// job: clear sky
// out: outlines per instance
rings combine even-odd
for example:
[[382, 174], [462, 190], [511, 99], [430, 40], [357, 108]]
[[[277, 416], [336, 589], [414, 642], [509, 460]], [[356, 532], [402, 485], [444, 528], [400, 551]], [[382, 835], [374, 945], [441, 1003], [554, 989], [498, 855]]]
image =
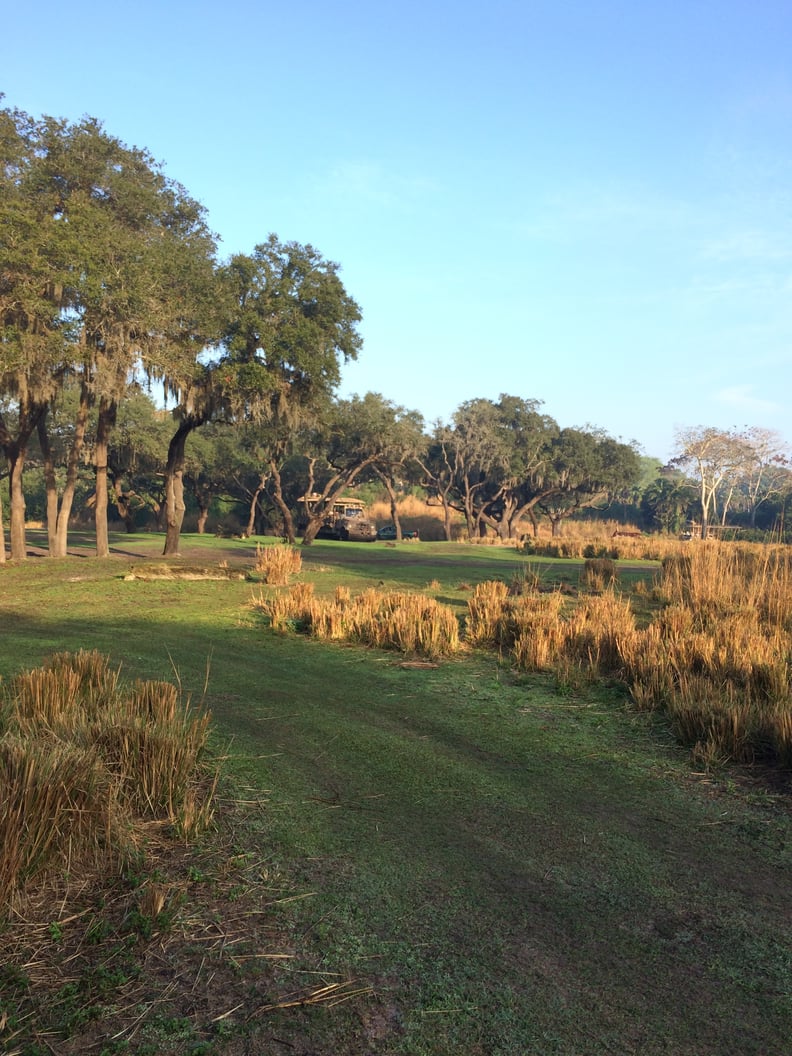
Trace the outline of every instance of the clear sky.
[[289, 5], [269, 0], [139, 0], [135, 2], [5, 4], [0, 41], [0, 85], [7, 106], [74, 119], [89, 113], [125, 143], [147, 148], [206, 208], [224, 255], [249, 251], [269, 234], [309, 244], [340, 265], [343, 282], [362, 307], [364, 347], [358, 362], [346, 368], [341, 393], [376, 391], [432, 421], [446, 419], [464, 400], [506, 393], [540, 400], [562, 426], [594, 424], [662, 459], [672, 454], [675, 427], [760, 425], [792, 438], [792, 13], [788, 0], [327, 0]]

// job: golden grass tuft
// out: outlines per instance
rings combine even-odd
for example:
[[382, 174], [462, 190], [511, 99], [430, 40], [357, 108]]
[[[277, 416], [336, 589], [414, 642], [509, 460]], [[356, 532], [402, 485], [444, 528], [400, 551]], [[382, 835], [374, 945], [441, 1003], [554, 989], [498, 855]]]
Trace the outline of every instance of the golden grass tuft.
[[652, 623], [621, 647], [626, 679], [635, 702], [640, 708], [665, 710], [680, 741], [693, 745], [698, 761], [728, 759], [749, 762], [762, 758], [786, 766], [792, 758], [792, 619], [792, 584], [789, 552], [776, 548], [752, 548], [707, 541], [664, 559], [655, 594], [666, 604]]
[[459, 625], [451, 609], [424, 595], [401, 592], [386, 592], [370, 589], [353, 598], [346, 589], [336, 591], [335, 598], [319, 599], [308, 584], [297, 584], [284, 594], [268, 597], [260, 594], [253, 604], [268, 617], [271, 626], [275, 631], [300, 630], [323, 640], [348, 641], [433, 658], [454, 654], [460, 647]]
[[302, 569], [302, 556], [300, 550], [296, 547], [285, 545], [279, 545], [263, 546], [257, 543], [255, 571], [262, 575], [265, 583], [275, 586], [287, 585], [291, 577], [300, 573]]
[[592, 592], [602, 591], [616, 583], [618, 579], [618, 573], [614, 560], [607, 557], [593, 557], [586, 558], [580, 578], [581, 587]]
[[213, 781], [201, 764], [208, 737], [209, 714], [189, 711], [176, 687], [166, 682], [138, 682], [128, 689], [120, 685], [119, 672], [110, 669], [108, 659], [94, 652], [55, 655], [45, 667], [20, 674], [9, 683], [2, 695], [3, 722], [0, 737], [0, 839], [4, 850], [0, 867], [0, 913], [37, 878], [55, 868], [70, 874], [114, 868], [134, 851], [136, 827], [151, 819], [167, 820], [181, 835], [190, 836], [211, 820]]

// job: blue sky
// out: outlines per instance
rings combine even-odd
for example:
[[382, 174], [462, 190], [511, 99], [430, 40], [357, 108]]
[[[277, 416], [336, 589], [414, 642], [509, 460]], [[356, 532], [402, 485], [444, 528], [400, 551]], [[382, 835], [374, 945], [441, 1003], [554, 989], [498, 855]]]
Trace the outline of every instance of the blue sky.
[[270, 233], [308, 243], [339, 265], [346, 287], [362, 306], [364, 347], [358, 362], [346, 368], [341, 393], [376, 391], [432, 420], [447, 419], [464, 400], [507, 393], [544, 400], [544, 410], [566, 426], [592, 423], [662, 459], [673, 454], [675, 427], [760, 425], [792, 439], [788, 407], [792, 393], [792, 13], [787, 3], [695, 0], [502, 0], [304, 1], [299, 5], [241, 0], [121, 4], [7, 4], [0, 48], [0, 86], [8, 106], [70, 118], [94, 115], [120, 140], [146, 148], [205, 206], [224, 255], [249, 250]]

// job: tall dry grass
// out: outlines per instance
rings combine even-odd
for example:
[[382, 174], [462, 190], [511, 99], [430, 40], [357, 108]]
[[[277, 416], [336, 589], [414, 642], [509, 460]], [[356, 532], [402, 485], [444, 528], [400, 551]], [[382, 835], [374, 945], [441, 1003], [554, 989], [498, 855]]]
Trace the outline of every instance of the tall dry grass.
[[787, 548], [708, 542], [669, 549], [651, 593], [659, 610], [646, 626], [639, 625], [629, 597], [618, 592], [610, 559], [588, 559], [581, 575], [581, 594], [575, 604], [561, 595], [528, 591], [515, 598], [500, 581], [477, 585], [468, 601], [467, 643], [509, 651], [516, 665], [525, 670], [553, 672], [567, 683], [571, 671], [585, 679], [605, 677], [624, 680], [638, 708], [665, 711], [679, 740], [693, 747], [697, 758], [707, 761], [729, 758], [740, 761], [767, 760], [785, 766], [792, 765], [792, 556]]
[[478, 584], [470, 594], [462, 635], [452, 610], [423, 595], [369, 590], [354, 598], [345, 587], [330, 599], [317, 599], [311, 584], [300, 584], [272, 598], [261, 595], [256, 603], [276, 630], [298, 628], [325, 640], [353, 641], [432, 657], [451, 655], [465, 646], [491, 648], [511, 656], [519, 669], [552, 672], [567, 684], [571, 672], [583, 679], [616, 678], [625, 681], [637, 708], [665, 711], [679, 740], [692, 746], [701, 760], [730, 758], [741, 761], [764, 759], [786, 766], [792, 765], [792, 562], [789, 548], [710, 541], [702, 542], [626, 540], [629, 545], [662, 562], [652, 589], [639, 595], [643, 609], [648, 602], [658, 610], [649, 621], [637, 619], [630, 597], [618, 589], [618, 569], [612, 557], [586, 557], [576, 602], [560, 591], [540, 592], [538, 579], [519, 575], [510, 586], [498, 580]]
[[271, 627], [276, 631], [299, 630], [325, 641], [348, 641], [433, 658], [452, 655], [460, 649], [459, 623], [450, 608], [425, 595], [402, 592], [385, 592], [369, 589], [354, 597], [345, 589], [338, 590], [334, 598], [320, 598], [315, 595], [311, 584], [297, 584], [287, 592], [268, 597], [261, 592], [252, 604], [268, 618]]
[[680, 740], [694, 745], [698, 757], [704, 760], [728, 757], [745, 763], [764, 758], [788, 767], [792, 762], [792, 556], [787, 548], [742, 547], [738, 544], [709, 542], [665, 558], [655, 592], [665, 606], [649, 627], [639, 633], [622, 649], [626, 678], [635, 702], [642, 708], [663, 708]]
[[208, 737], [209, 714], [191, 712], [174, 685], [164, 682], [138, 682], [126, 689], [106, 657], [90, 652], [55, 655], [45, 667], [20, 674], [5, 687], [0, 700], [0, 840], [4, 849], [0, 863], [0, 910], [39, 876], [55, 868], [77, 875], [86, 870], [114, 868], [136, 851], [136, 827], [150, 819], [168, 820], [182, 835], [191, 836], [211, 819], [213, 782], [201, 765]]
[[284, 545], [264, 546], [257, 544], [256, 553], [255, 570], [262, 575], [265, 583], [279, 586], [286, 585], [292, 576], [299, 574], [302, 568], [302, 555], [297, 547]]

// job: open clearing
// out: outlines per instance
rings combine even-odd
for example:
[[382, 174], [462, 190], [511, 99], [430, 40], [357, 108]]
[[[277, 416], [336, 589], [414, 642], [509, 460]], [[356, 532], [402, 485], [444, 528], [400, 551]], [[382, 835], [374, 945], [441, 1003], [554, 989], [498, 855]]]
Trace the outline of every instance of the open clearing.
[[[131, 567], [154, 561], [162, 539], [115, 536], [113, 560], [71, 559], [61, 562], [38, 559], [0, 569], [1, 674], [6, 678], [57, 650], [100, 649], [131, 678], [175, 678], [214, 712], [217, 750], [229, 753], [216, 839], [188, 851], [153, 845], [147, 867], [177, 900], [152, 934], [126, 932], [120, 907], [135, 881], [128, 877], [101, 910], [88, 890], [30, 910], [27, 961], [7, 961], [0, 980], [0, 1041], [18, 1053], [172, 1053], [436, 1056], [605, 1055], [772, 1056], [786, 1052], [792, 1031], [792, 935], [789, 891], [792, 819], [783, 782], [747, 770], [697, 774], [660, 722], [632, 712], [619, 686], [578, 686], [513, 672], [491, 655], [417, 666], [399, 656], [270, 634], [250, 606], [252, 584], [238, 579], [124, 579]], [[341, 582], [354, 590], [380, 583], [423, 589], [463, 611], [467, 585], [499, 574], [507, 580], [523, 562], [511, 551], [440, 544], [396, 547], [319, 543], [304, 553], [304, 576], [328, 592]], [[253, 543], [188, 537], [183, 564], [253, 568]], [[82, 919], [103, 915], [112, 945], [87, 946]], [[536, 565], [565, 583], [577, 582], [576, 562], [537, 560]]]

